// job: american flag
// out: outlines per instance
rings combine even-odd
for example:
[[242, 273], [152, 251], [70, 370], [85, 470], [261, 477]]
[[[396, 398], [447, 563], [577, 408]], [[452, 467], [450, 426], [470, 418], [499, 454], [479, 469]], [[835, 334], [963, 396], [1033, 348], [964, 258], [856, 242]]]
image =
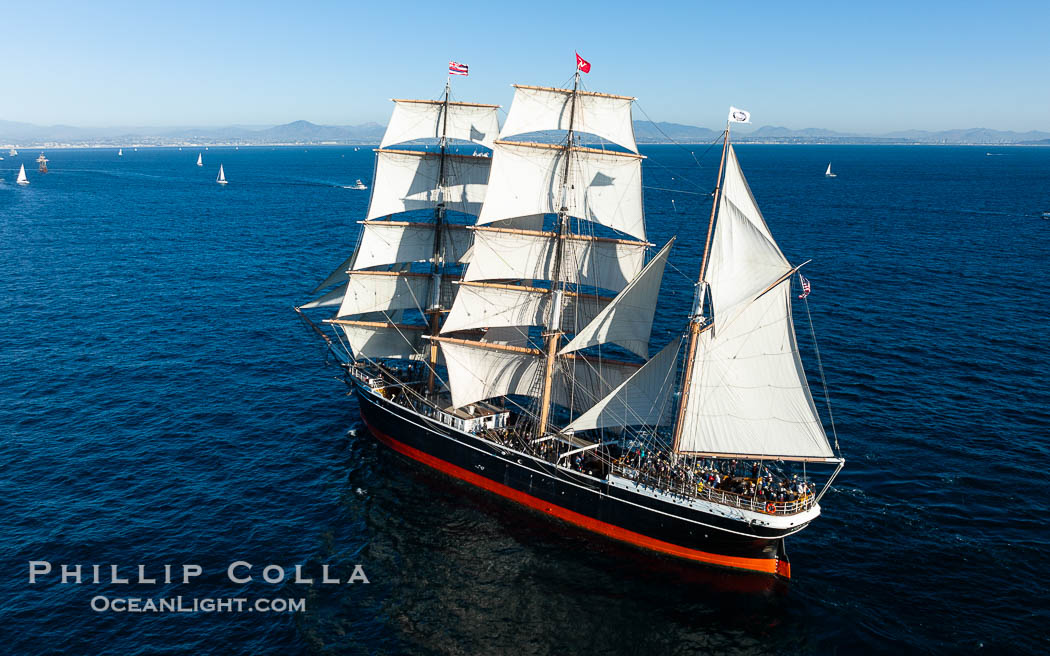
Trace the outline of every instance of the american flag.
[[810, 294], [811, 288], [811, 284], [809, 280], [805, 278], [802, 274], [799, 274], [802, 291], [803, 293], [797, 298], [801, 299], [805, 299]]
[[449, 73], [452, 75], [459, 75], [468, 76], [468, 66], [454, 61], [449, 61]]

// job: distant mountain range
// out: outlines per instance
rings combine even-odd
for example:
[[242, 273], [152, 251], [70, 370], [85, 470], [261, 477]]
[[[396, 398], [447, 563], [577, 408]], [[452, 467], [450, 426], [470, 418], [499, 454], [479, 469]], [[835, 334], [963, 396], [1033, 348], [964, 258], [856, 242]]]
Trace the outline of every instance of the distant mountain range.
[[[763, 126], [755, 128], [741, 124], [733, 129], [734, 141], [745, 143], [858, 143], [913, 144], [996, 145], [1050, 145], [1050, 133], [1037, 131], [1020, 132], [995, 130], [984, 128], [959, 129], [939, 131], [908, 130], [879, 134], [848, 133], [819, 128], [793, 129], [777, 126]], [[719, 138], [721, 131], [673, 123], [654, 123], [635, 121], [635, 134], [639, 143], [665, 143], [673, 141], [683, 143], [707, 143]]]
[[[30, 147], [67, 145], [82, 146], [221, 144], [254, 145], [299, 144], [378, 144], [386, 127], [373, 122], [353, 126], [337, 126], [319, 125], [303, 120], [276, 126], [174, 127], [156, 128], [136, 127], [86, 128], [62, 125], [45, 126], [0, 120], [0, 145]], [[910, 130], [879, 134], [845, 133], [819, 128], [792, 129], [778, 126], [741, 126], [734, 127], [734, 141], [742, 143], [915, 144], [1050, 145], [1050, 133], [1037, 131], [1019, 132], [978, 128], [937, 131]], [[717, 139], [722, 131], [675, 123], [634, 121], [635, 132], [638, 143], [708, 143]]]

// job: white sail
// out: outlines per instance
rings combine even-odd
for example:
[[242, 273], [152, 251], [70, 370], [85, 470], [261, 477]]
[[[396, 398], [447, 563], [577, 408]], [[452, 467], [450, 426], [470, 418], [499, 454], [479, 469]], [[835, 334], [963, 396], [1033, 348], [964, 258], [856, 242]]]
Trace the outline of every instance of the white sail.
[[519, 85], [515, 85], [515, 96], [501, 134], [500, 139], [513, 135], [552, 130], [569, 130], [570, 112], [575, 132], [593, 134], [637, 153], [631, 113], [632, 97], [621, 96], [581, 91], [577, 91], [575, 112], [571, 112], [572, 90]]
[[832, 163], [829, 163], [826, 172], [826, 176], [830, 176], [832, 175], [831, 164]]
[[17, 184], [21, 184], [25, 185], [29, 183], [25, 173], [24, 164], [20, 165], [20, 169], [16, 180]]
[[122, 149], [118, 149], [118, 156], [122, 156], [123, 154]]
[[643, 270], [589, 323], [558, 353], [563, 354], [591, 346], [610, 342], [620, 345], [643, 358], [648, 358], [648, 344], [664, 269], [669, 251], [673, 242], [672, 238]]
[[790, 272], [792, 268], [776, 244], [744, 178], [734, 151], [731, 145], [727, 154], [725, 176], [716, 225], [710, 248], [710, 257], [706, 276], [715, 320], [715, 331], [722, 329], [735, 314], [734, 308], [748, 302]]
[[199, 168], [203, 166], [202, 158], [202, 154], [200, 153], [199, 152], [196, 164]]
[[700, 335], [683, 422], [679, 451], [685, 452], [718, 453], [762, 457], [811, 458], [830, 458], [834, 455], [817, 414], [799, 357], [791, 316], [790, 281], [786, 280], [742, 309], [723, 329], [707, 330]]
[[[439, 201], [440, 154], [435, 152], [392, 150], [377, 150], [376, 172], [369, 209], [365, 220], [373, 220], [380, 217], [412, 210], [433, 209]], [[446, 155], [445, 174], [447, 195], [444, 200], [448, 209], [477, 215], [485, 198], [491, 160], [487, 158], [455, 155]]]
[[[300, 309], [308, 309], [320, 307], [333, 306], [341, 305], [347, 289], [347, 285], [345, 282], [334, 289], [311, 301], [300, 306]], [[343, 277], [346, 278], [345, 272]]]
[[354, 357], [374, 359], [387, 358], [410, 358], [419, 351], [420, 338], [426, 327], [397, 324], [390, 322], [354, 322], [340, 324], [349, 344]]
[[640, 365], [581, 357], [571, 355], [557, 360], [552, 397], [555, 403], [570, 409], [573, 415], [579, 415], [600, 401], [639, 370]]
[[[535, 349], [519, 349], [509, 350], [487, 346], [485, 342], [467, 343], [452, 342], [442, 339], [440, 345], [447, 362], [448, 378], [454, 407], [460, 407], [484, 399], [510, 394], [539, 395], [538, 376], [542, 375], [544, 364], [542, 353]], [[560, 369], [553, 388], [553, 396], [555, 403], [582, 411], [599, 401], [638, 370], [637, 366], [612, 362], [598, 363], [577, 358], [569, 358], [560, 362]]]
[[[545, 326], [549, 315], [549, 306], [552, 296], [548, 290], [512, 285], [504, 285], [464, 282], [459, 285], [459, 292], [441, 331], [445, 333], [476, 328], [533, 326]], [[589, 322], [607, 305], [608, 299], [590, 295], [565, 294], [566, 306], [561, 312], [563, 330], [575, 331]]]
[[672, 417], [669, 397], [673, 389], [677, 359], [682, 341], [678, 339], [669, 344], [604, 398], [566, 426], [566, 430], [579, 431], [598, 428], [630, 426], [647, 426], [652, 427], [669, 423]]
[[[363, 232], [356, 259], [353, 264], [355, 269], [361, 269], [388, 264], [429, 261], [433, 256], [435, 224], [424, 223], [372, 221], [363, 223]], [[453, 224], [444, 224], [442, 242], [444, 249], [444, 261], [455, 262], [465, 254], [470, 245], [471, 233], [465, 226]]]
[[529, 343], [528, 327], [520, 326], [501, 326], [497, 327], [492, 327], [486, 330], [484, 335], [479, 340], [483, 342], [492, 343], [522, 347], [527, 347]]
[[220, 184], [226, 184], [227, 181], [224, 174], [224, 170], [222, 164], [220, 164], [220, 167], [216, 181]]
[[[569, 188], [564, 203], [569, 215], [604, 225], [640, 239], [645, 239], [642, 199], [641, 156], [586, 148], [572, 148], [570, 157]], [[555, 145], [497, 141], [494, 146], [488, 196], [478, 220], [478, 225], [525, 215], [557, 213], [563, 205], [562, 188], [566, 158], [565, 149]]]
[[337, 316], [344, 317], [372, 312], [399, 309], [424, 309], [427, 304], [427, 290], [431, 277], [427, 274], [355, 271], [350, 274], [345, 293]]
[[448, 374], [448, 381], [454, 407], [462, 407], [480, 400], [509, 394], [534, 395], [534, 383], [543, 370], [543, 360], [537, 355], [441, 341], [441, 350], [445, 357]]
[[348, 281], [348, 270], [352, 268], [353, 262], [357, 255], [356, 251], [325, 278], [311, 293], [317, 293], [326, 288], [337, 283]]
[[450, 102], [446, 121], [443, 101], [394, 99], [395, 107], [379, 148], [415, 140], [440, 138], [443, 133], [450, 139], [469, 141], [491, 148], [499, 130], [496, 105]]
[[[499, 279], [552, 280], [555, 255], [555, 233], [504, 229], [476, 228], [470, 264], [463, 279], [470, 281]], [[619, 291], [644, 268], [647, 243], [600, 239], [581, 236], [571, 236], [564, 239], [564, 264], [560, 276], [564, 281]]]

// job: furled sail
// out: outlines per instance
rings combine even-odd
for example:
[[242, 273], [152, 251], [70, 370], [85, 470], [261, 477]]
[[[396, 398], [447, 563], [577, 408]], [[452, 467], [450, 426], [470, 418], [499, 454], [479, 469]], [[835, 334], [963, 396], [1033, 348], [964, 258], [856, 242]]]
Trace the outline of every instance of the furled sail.
[[747, 306], [720, 330], [717, 325], [701, 334], [693, 370], [693, 379], [684, 415], [679, 451], [747, 455], [767, 457], [830, 458], [834, 455], [817, 414], [801, 363], [791, 319], [790, 281], [785, 280]]
[[569, 130], [571, 113], [572, 129], [578, 132], [593, 134], [637, 153], [631, 110], [633, 97], [622, 96], [582, 91], [577, 91], [575, 111], [571, 107], [574, 90], [520, 85], [515, 85], [515, 95], [500, 137], [505, 138], [513, 135], [552, 130]]
[[673, 388], [677, 358], [683, 340], [679, 339], [670, 343], [626, 380], [615, 388], [612, 392], [566, 426], [566, 430], [579, 431], [598, 428], [633, 426], [646, 426], [653, 427], [669, 423], [671, 418], [669, 398]]
[[[428, 223], [414, 223], [394, 221], [372, 221], [364, 222], [361, 240], [353, 266], [356, 270], [390, 264], [429, 261], [433, 255], [435, 225]], [[456, 262], [469, 248], [471, 235], [465, 226], [445, 223], [443, 227], [444, 232], [442, 241], [445, 251], [444, 258], [446, 262]]]
[[[554, 276], [555, 233], [507, 229], [476, 228], [470, 266], [466, 270], [464, 279], [468, 281], [502, 279], [549, 280]], [[642, 270], [649, 243], [571, 235], [565, 238], [564, 259], [561, 276], [564, 281], [619, 291]]]
[[673, 243], [672, 238], [650, 262], [601, 312], [597, 317], [583, 328], [559, 353], [564, 354], [584, 348], [610, 342], [620, 345], [643, 358], [648, 358], [648, 344], [664, 269], [670, 248]]
[[395, 107], [379, 148], [385, 148], [390, 145], [423, 139], [439, 139], [444, 134], [449, 139], [468, 141], [490, 148], [499, 131], [497, 112], [499, 105], [493, 105], [455, 102], [448, 102], [447, 121], [444, 101], [394, 99]]
[[[439, 204], [441, 190], [439, 185], [441, 162], [441, 154], [436, 152], [380, 149], [377, 153], [375, 180], [373, 186], [371, 200], [366, 220], [370, 221], [380, 217], [406, 211], [435, 208]], [[491, 158], [446, 154], [444, 201], [447, 208], [469, 214], [478, 214], [485, 198]]]
[[[601, 224], [641, 239], [645, 239], [642, 199], [641, 168], [642, 156], [573, 146], [570, 152], [569, 184], [563, 202], [570, 216]], [[526, 215], [558, 213], [563, 205], [562, 186], [566, 163], [566, 147], [547, 144], [498, 141], [494, 144], [491, 175], [488, 179], [489, 191], [477, 225]]]
[[[549, 315], [549, 305], [552, 294], [545, 289], [515, 285], [462, 282], [456, 300], [442, 328], [441, 333], [485, 327], [544, 326]], [[574, 332], [591, 321], [609, 302], [607, 298], [590, 295], [566, 294], [566, 305], [561, 314], [563, 329]]]

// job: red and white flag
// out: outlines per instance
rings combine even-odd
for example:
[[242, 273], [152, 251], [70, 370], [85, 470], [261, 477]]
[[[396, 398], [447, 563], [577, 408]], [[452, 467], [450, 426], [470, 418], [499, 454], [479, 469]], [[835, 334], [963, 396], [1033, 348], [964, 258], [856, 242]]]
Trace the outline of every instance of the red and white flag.
[[587, 61], [582, 58], [577, 51], [576, 55], [577, 65], [578, 70], [584, 73], [590, 73], [591, 64]]
[[797, 298], [801, 299], [805, 299], [810, 294], [811, 288], [811, 284], [809, 280], [805, 278], [802, 274], [799, 274], [802, 291], [803, 293]]
[[449, 61], [449, 73], [452, 75], [457, 75], [468, 76], [468, 66], [454, 61]]

